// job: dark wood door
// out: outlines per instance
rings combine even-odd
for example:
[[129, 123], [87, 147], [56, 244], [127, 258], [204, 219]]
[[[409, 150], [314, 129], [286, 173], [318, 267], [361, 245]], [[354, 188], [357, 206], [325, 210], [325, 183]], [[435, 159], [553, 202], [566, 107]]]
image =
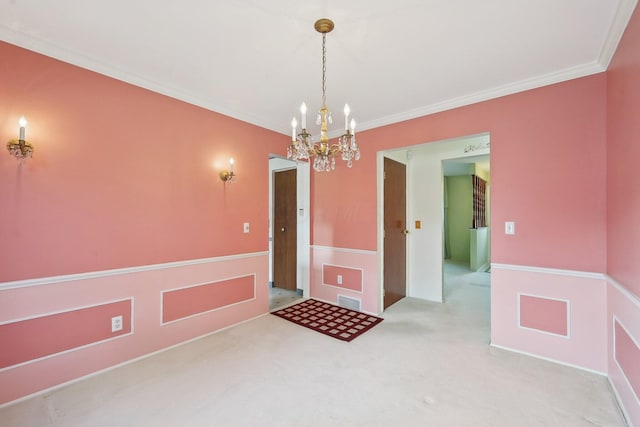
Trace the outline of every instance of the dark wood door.
[[406, 236], [408, 232], [406, 225], [406, 168], [404, 164], [384, 157], [384, 283], [384, 310], [388, 307], [406, 296]]
[[297, 286], [296, 276], [297, 250], [297, 220], [296, 216], [297, 202], [296, 192], [297, 188], [296, 169], [274, 172], [274, 186], [273, 255], [273, 276], [274, 286], [290, 290], [296, 290]]

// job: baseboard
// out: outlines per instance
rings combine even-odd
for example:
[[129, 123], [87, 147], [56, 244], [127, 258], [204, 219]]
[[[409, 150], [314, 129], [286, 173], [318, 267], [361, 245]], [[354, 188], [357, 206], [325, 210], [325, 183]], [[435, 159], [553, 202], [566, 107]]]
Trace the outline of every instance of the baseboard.
[[624, 419], [626, 425], [631, 426], [629, 414], [626, 412], [625, 407], [621, 404], [622, 400], [620, 395], [615, 385], [611, 380], [611, 379], [607, 374], [607, 380], [614, 394], [617, 406], [619, 409], [621, 414]]
[[543, 360], [565, 366], [570, 367], [602, 376], [609, 378], [607, 373], [573, 364], [565, 362], [555, 359], [531, 353], [526, 352], [508, 347], [494, 344], [494, 343], [488, 344], [492, 347], [524, 355]]

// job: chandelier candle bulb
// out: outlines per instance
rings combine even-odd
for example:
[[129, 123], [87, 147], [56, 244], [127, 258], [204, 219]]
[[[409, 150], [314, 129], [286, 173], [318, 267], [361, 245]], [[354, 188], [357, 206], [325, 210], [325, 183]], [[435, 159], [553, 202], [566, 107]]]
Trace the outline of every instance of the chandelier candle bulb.
[[348, 117], [350, 113], [350, 109], [347, 103], [344, 107], [345, 125], [345, 131], [348, 130], [348, 123], [349, 125]]
[[292, 141], [295, 142], [296, 140], [297, 121], [295, 117], [292, 120], [291, 124], [292, 128]]
[[301, 115], [301, 127], [302, 129], [306, 129], [306, 117], [307, 107], [305, 102], [304, 101], [301, 105], [300, 109]]
[[27, 124], [27, 121], [25, 117], [21, 117], [19, 120], [19, 127], [20, 125], [19, 134], [19, 140], [25, 140], [25, 128]]

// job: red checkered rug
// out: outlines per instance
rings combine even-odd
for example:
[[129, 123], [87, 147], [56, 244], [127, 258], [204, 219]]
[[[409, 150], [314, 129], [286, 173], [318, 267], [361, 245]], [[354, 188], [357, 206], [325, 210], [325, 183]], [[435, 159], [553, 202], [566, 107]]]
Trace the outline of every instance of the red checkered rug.
[[311, 299], [309, 299], [288, 307], [270, 313], [297, 324], [340, 340], [346, 341], [350, 341], [372, 328], [384, 319], [381, 318], [331, 304]]

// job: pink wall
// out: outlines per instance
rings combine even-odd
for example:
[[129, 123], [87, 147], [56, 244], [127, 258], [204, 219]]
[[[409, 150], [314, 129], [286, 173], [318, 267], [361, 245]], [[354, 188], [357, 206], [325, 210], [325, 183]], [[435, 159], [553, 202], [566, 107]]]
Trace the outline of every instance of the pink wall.
[[322, 283], [329, 286], [332, 286], [343, 289], [348, 289], [353, 291], [362, 292], [363, 288], [363, 283], [362, 270], [360, 269], [349, 268], [328, 264], [324, 264], [322, 267]]
[[[361, 311], [375, 314], [379, 313], [379, 300], [380, 294], [377, 290], [377, 256], [375, 252], [338, 249], [327, 247], [313, 247], [311, 253], [311, 297], [336, 304], [340, 295], [361, 301]], [[340, 266], [339, 271], [345, 273], [352, 268], [351, 272], [343, 276], [343, 285], [337, 285], [336, 277], [325, 277], [326, 266]], [[338, 274], [335, 268], [329, 267], [329, 276], [333, 272]]]
[[[312, 244], [357, 249], [376, 250], [376, 151], [389, 149], [487, 132], [491, 135], [492, 202], [492, 262], [599, 272], [606, 272], [605, 144], [605, 112], [606, 78], [604, 73], [558, 84], [362, 132], [357, 136], [363, 157], [349, 170], [341, 162], [334, 173], [313, 175], [312, 207], [314, 212]], [[518, 235], [509, 238], [499, 231], [505, 220], [516, 220]]]
[[[491, 279], [491, 306], [500, 308], [491, 310], [491, 345], [541, 357], [551, 360], [601, 373], [607, 373], [607, 337], [606, 304], [607, 289], [604, 275], [570, 274], [565, 271], [560, 271], [537, 269], [523, 270], [518, 267], [499, 265], [493, 265]], [[556, 313], [549, 313], [546, 307], [539, 307], [537, 313], [526, 312], [532, 307], [522, 306], [521, 295], [538, 298], [548, 305], [551, 301], [564, 302], [565, 306], [555, 307]]]
[[607, 303], [609, 338], [608, 343], [609, 377], [631, 425], [640, 425], [640, 381], [638, 355], [640, 351], [640, 267], [639, 259], [640, 249], [640, 175], [637, 170], [640, 157], [640, 10], [636, 8], [607, 72], [607, 239], [607, 253], [608, 275], [612, 278], [609, 282]]
[[[523, 294], [518, 294], [519, 300], [519, 326], [538, 331], [551, 333], [559, 336], [570, 337], [569, 330], [569, 326], [571, 322], [570, 315], [570, 300], [561, 300]], [[539, 314], [544, 312], [544, 317]]]
[[[287, 137], [1, 42], [0, 43], [0, 140], [5, 141], [18, 137], [18, 118], [23, 114], [29, 119], [25, 137], [35, 146], [34, 157], [20, 164], [4, 151], [0, 157], [0, 325], [22, 325], [24, 320], [60, 313], [80, 313], [83, 307], [93, 307], [124, 299], [134, 308], [123, 315], [129, 334], [110, 334], [110, 315], [93, 316], [82, 333], [60, 341], [66, 345], [57, 347], [40, 338], [29, 341], [29, 351], [9, 355], [10, 365], [0, 369], [0, 400], [1, 404], [146, 355], [268, 312], [268, 241], [268, 153], [284, 151]], [[208, 296], [217, 303], [215, 309], [162, 325], [162, 292], [207, 283], [224, 282], [237, 277], [252, 277], [251, 295], [241, 299], [236, 288], [216, 287]], [[231, 155], [236, 161], [236, 182], [224, 185], [218, 177], [219, 168], [227, 165]], [[13, 337], [2, 337], [1, 351], [19, 350]], [[251, 233], [243, 234], [243, 222], [251, 223]], [[41, 332], [56, 335], [56, 325]], [[189, 309], [177, 303], [172, 308], [182, 312]], [[99, 339], [108, 327], [107, 340]]]
[[632, 291], [636, 296], [640, 296], [640, 264], [637, 259], [640, 252], [640, 173], [638, 173], [638, 162], [640, 155], [640, 12], [636, 10], [628, 26], [607, 73], [608, 96], [607, 161], [607, 192], [608, 274]]
[[[132, 299], [127, 299], [122, 301], [106, 303], [85, 307], [70, 309], [63, 312], [42, 315], [26, 319], [16, 320], [0, 325], [0, 343], [10, 343], [10, 349], [5, 348], [0, 354], [0, 369], [50, 356], [55, 354], [93, 344], [132, 332]], [[116, 316], [122, 316], [122, 328], [118, 331], [112, 331], [111, 319]]]
[[[80, 276], [60, 282], [0, 290], [0, 324], [60, 312], [74, 312], [84, 307], [95, 306], [121, 300], [132, 300], [131, 333], [122, 335], [116, 334], [110, 339], [88, 346], [86, 340], [73, 343], [74, 347], [66, 346], [66, 352], [38, 359], [36, 353], [51, 352], [52, 344], [42, 340], [30, 341], [33, 348], [29, 356], [9, 354], [7, 358], [20, 363], [0, 369], [0, 405], [5, 403], [129, 361], [266, 313], [268, 309], [268, 254], [257, 254], [178, 265], [162, 265], [154, 269], [84, 278]], [[213, 301], [226, 301], [228, 305], [169, 323], [162, 323], [162, 292], [204, 283], [224, 283], [231, 279], [248, 275], [255, 276], [255, 282], [265, 286], [255, 286], [255, 298], [236, 303], [239, 297], [230, 301], [224, 289], [214, 289], [210, 296]], [[110, 325], [110, 317], [92, 315], [92, 321], [81, 335], [97, 334]], [[3, 340], [0, 344], [2, 351], [12, 353], [18, 350], [12, 341], [7, 342]], [[55, 341], [70, 342], [70, 336]], [[48, 332], [56, 334], [56, 324]]]
[[[268, 152], [283, 152], [283, 136], [0, 42], [0, 56], [12, 64], [0, 68], [0, 135], [6, 140], [17, 137], [17, 119], [24, 114], [28, 119], [27, 137], [35, 146], [34, 157], [19, 166], [13, 157], [0, 156], [0, 197], [5, 201], [0, 210], [0, 282], [262, 251], [267, 251]], [[363, 250], [356, 253], [317, 248], [312, 252], [312, 296], [334, 301], [337, 288], [321, 286], [322, 265], [327, 263], [363, 270], [364, 292], [340, 291], [362, 300], [365, 311], [377, 312], [376, 151], [488, 132], [491, 136], [492, 190], [492, 262], [603, 273], [608, 273], [638, 295], [640, 268], [630, 262], [640, 249], [640, 233], [631, 220], [640, 217], [639, 179], [632, 172], [631, 159], [638, 158], [639, 125], [633, 114], [639, 110], [638, 55], [638, 19], [635, 15], [608, 74], [600, 74], [492, 100], [359, 133], [358, 139], [364, 156], [349, 170], [342, 162], [332, 174], [312, 175], [312, 245]], [[259, 287], [255, 300], [161, 326], [160, 291], [255, 273], [259, 282], [267, 280], [266, 256], [248, 261], [221, 261], [221, 266], [195, 265], [159, 272], [141, 273], [0, 291], [0, 323], [76, 307], [134, 297], [134, 335], [0, 372], [0, 382], [14, 386], [0, 390], [1, 403], [166, 347], [266, 312], [266, 290]], [[578, 356], [598, 345], [586, 339], [554, 347], [546, 336], [531, 352], [600, 371], [606, 357], [603, 343], [585, 361]], [[559, 278], [541, 295], [539, 285], [524, 283], [528, 294], [578, 301], [586, 311], [602, 292], [597, 284], [583, 302], [579, 286]], [[213, 164], [224, 164], [230, 155], [236, 159], [237, 182], [224, 187]], [[507, 316], [517, 305], [517, 299], [491, 302], [495, 314]], [[495, 327], [495, 337], [519, 342], [524, 335]], [[512, 292], [510, 277], [495, 275], [495, 290]], [[517, 235], [509, 237], [500, 232], [505, 219], [517, 222]], [[591, 320], [571, 321], [572, 334], [589, 329]], [[251, 222], [251, 234], [242, 233], [242, 222]], [[529, 343], [522, 341], [519, 350], [527, 351]], [[603, 341], [605, 332], [598, 330], [597, 341]], [[618, 310], [610, 305], [608, 316]]]
[[205, 313], [238, 303], [251, 300], [256, 298], [256, 275], [249, 275], [211, 283], [199, 284], [166, 291], [162, 293], [162, 324], [180, 320]]
[[608, 374], [619, 401], [624, 410], [630, 425], [640, 425], [640, 373], [638, 369], [639, 363], [638, 354], [640, 354], [640, 299], [630, 294], [621, 285], [610, 279], [607, 291], [607, 320], [608, 340], [607, 344], [608, 362]]
[[[267, 250], [268, 186], [268, 153], [283, 151], [287, 140], [281, 135], [4, 43], [0, 43], [0, 54], [5, 64], [0, 70], [0, 134], [2, 142], [17, 137], [19, 116], [24, 115], [29, 120], [25, 136], [35, 146], [33, 158], [20, 165], [4, 151], [0, 157], [0, 198], [3, 204], [0, 214], [0, 282]], [[236, 159], [237, 181], [224, 187], [215, 164], [225, 164], [230, 156]], [[243, 222], [251, 222], [251, 233], [243, 234]]]

